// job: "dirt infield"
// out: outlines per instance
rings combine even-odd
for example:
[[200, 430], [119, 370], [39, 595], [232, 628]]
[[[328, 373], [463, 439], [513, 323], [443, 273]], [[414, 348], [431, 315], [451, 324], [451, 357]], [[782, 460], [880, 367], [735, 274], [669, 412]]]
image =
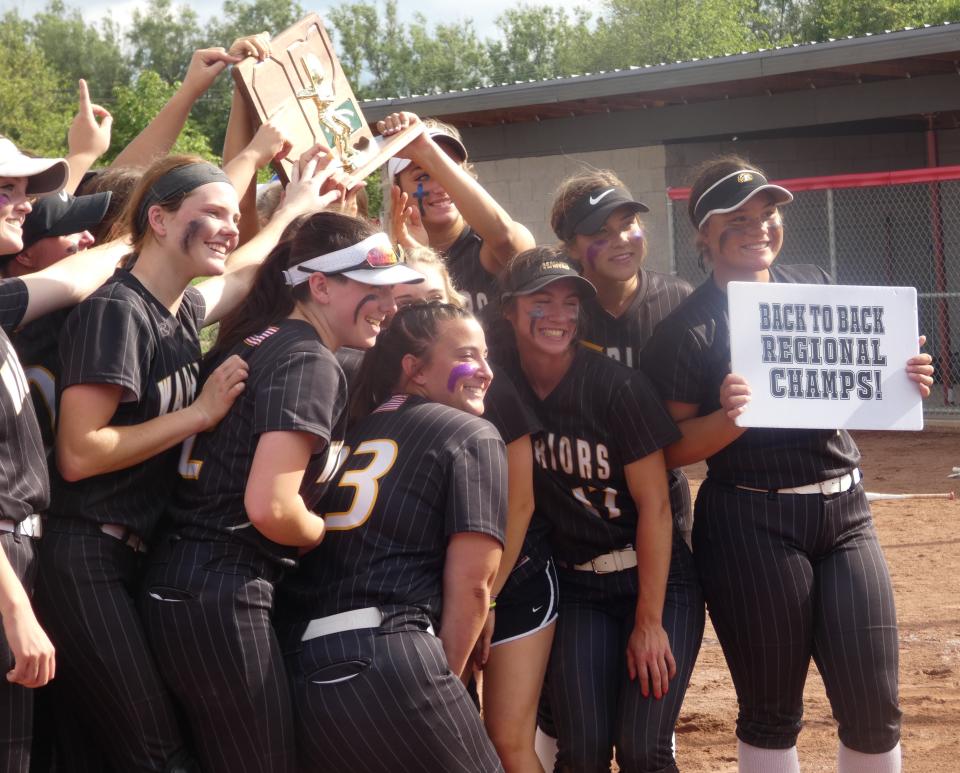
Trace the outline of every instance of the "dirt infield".
[[[873, 514], [892, 574], [899, 620], [901, 700], [904, 715], [903, 742], [905, 772], [929, 772], [960, 771], [960, 536], [954, 527], [960, 522], [960, 479], [946, 478], [952, 467], [960, 465], [960, 427], [913, 433], [857, 433], [856, 438], [862, 452], [866, 491], [890, 493], [957, 492], [958, 501], [916, 500], [873, 502]], [[736, 771], [736, 743], [734, 735], [736, 700], [715, 633], [708, 622], [705, 639], [677, 729], [678, 764], [685, 773]], [[798, 746], [803, 773], [835, 770], [836, 738], [835, 726], [816, 667], [811, 665], [805, 699], [805, 722]], [[702, 465], [689, 470], [694, 489], [703, 475]]]

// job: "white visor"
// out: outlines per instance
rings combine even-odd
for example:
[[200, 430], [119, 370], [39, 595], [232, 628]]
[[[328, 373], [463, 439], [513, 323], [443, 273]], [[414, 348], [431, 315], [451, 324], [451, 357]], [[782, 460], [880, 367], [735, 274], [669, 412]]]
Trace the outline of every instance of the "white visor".
[[286, 283], [291, 286], [295, 286], [307, 280], [312, 273], [339, 274], [373, 285], [382, 285], [423, 281], [424, 277], [403, 264], [397, 255], [387, 235], [380, 232], [348, 247], [304, 260], [283, 272]]

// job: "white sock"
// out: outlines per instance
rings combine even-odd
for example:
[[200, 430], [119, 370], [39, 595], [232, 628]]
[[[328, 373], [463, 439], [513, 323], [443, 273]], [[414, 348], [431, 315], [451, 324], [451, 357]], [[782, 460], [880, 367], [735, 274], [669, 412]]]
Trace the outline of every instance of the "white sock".
[[800, 773], [796, 746], [785, 749], [770, 749], [755, 747], [738, 740], [738, 773]]
[[851, 749], [840, 743], [838, 753], [838, 773], [901, 773], [901, 748], [899, 743], [892, 749], [886, 753], [874, 754], [861, 753]]
[[538, 727], [536, 732], [535, 743], [535, 751], [545, 771], [553, 771], [555, 766], [558, 748], [556, 739], [546, 734]]

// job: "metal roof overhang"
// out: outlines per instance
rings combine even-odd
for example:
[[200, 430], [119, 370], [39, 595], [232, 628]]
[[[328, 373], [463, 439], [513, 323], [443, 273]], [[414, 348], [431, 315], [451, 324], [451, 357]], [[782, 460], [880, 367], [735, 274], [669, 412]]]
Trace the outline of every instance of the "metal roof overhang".
[[897, 119], [919, 120], [922, 115], [937, 114], [940, 126], [956, 127], [960, 117], [960, 25], [949, 24], [842, 40], [596, 74], [400, 99], [371, 100], [362, 105], [369, 122], [401, 109], [442, 118], [465, 130], [474, 159], [547, 154], [632, 146], [735, 134], [768, 133], [822, 126]]

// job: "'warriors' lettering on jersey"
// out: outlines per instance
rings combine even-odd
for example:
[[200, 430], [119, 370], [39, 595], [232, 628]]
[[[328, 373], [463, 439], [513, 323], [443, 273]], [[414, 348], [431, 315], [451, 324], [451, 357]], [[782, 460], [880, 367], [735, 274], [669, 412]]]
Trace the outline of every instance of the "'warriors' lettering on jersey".
[[532, 407], [544, 430], [533, 436], [536, 500], [535, 523], [544, 521], [550, 524], [554, 556], [564, 563], [581, 563], [603, 553], [633, 544], [638, 513], [626, 482], [624, 467], [677, 440], [681, 436], [644, 375], [629, 369], [590, 349], [580, 347], [568, 372], [551, 393], [541, 400], [531, 389], [515, 356], [507, 355], [503, 366], [517, 386], [522, 398]]
[[592, 443], [583, 439], [566, 436], [557, 437], [551, 431], [539, 435], [533, 442], [534, 459], [544, 470], [561, 471], [568, 475], [576, 475], [586, 480], [593, 479], [610, 480], [609, 451], [604, 443]]
[[199, 362], [194, 362], [185, 365], [175, 373], [164, 378], [157, 383], [157, 390], [159, 394], [159, 415], [164, 415], [181, 409], [192, 403], [196, 393], [197, 382], [199, 374]]

